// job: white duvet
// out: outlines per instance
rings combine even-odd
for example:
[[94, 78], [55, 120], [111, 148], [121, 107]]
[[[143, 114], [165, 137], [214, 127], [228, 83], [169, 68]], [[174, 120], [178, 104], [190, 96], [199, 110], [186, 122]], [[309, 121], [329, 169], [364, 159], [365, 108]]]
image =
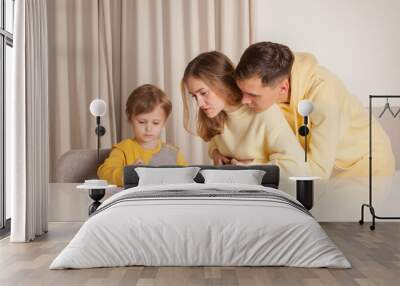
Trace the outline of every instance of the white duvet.
[[196, 265], [233, 266], [282, 266], [350, 268], [350, 264], [313, 217], [297, 208], [278, 200], [249, 197], [197, 197], [147, 198], [128, 200], [120, 199], [148, 191], [188, 190], [206, 193], [210, 189], [221, 191], [263, 191], [290, 199], [296, 203], [295, 199], [279, 190], [260, 186], [231, 184], [180, 184], [178, 185], [150, 186], [136, 187], [122, 191], [107, 199], [100, 207], [98, 212], [87, 220], [72, 240], [51, 264], [50, 269], [106, 267], [134, 265], [157, 266], [192, 266]]

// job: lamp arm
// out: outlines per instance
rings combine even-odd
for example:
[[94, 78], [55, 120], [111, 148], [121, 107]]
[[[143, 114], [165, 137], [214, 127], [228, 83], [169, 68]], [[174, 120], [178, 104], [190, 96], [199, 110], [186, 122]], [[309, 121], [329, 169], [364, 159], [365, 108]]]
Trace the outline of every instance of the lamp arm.
[[100, 162], [100, 137], [104, 135], [106, 132], [106, 131], [105, 127], [101, 125], [101, 118], [100, 116], [96, 116], [96, 126], [95, 133], [97, 136], [97, 159], [99, 164]]
[[308, 149], [307, 140], [307, 133], [309, 132], [306, 132], [305, 137], [305, 162], [307, 162], [307, 153]]
[[96, 132], [95, 132], [97, 135], [97, 161], [98, 165], [100, 161], [100, 135], [101, 137], [99, 130], [99, 129], [101, 125], [100, 126], [101, 119], [100, 121], [100, 116], [96, 116], [96, 123], [97, 127], [96, 128]]

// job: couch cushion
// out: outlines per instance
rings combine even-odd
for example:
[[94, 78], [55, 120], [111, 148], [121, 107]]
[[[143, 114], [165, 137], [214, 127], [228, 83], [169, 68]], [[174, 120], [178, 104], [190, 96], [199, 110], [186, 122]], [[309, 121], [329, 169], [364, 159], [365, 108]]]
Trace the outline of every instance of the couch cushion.
[[104, 149], [100, 150], [100, 159], [98, 163], [97, 158], [97, 150], [89, 149], [74, 149], [76, 150], [71, 150], [65, 153], [58, 159], [56, 163], [55, 178], [54, 183], [77, 183], [84, 182], [85, 179], [92, 179], [97, 178], [97, 169], [109, 155], [111, 149]]

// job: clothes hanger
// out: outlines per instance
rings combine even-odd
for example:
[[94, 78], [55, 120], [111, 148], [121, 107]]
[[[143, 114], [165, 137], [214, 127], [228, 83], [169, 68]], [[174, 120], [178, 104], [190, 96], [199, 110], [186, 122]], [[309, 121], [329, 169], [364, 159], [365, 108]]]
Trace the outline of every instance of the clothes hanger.
[[388, 98], [386, 98], [386, 103], [383, 110], [379, 116], [380, 119], [386, 111], [386, 110], [390, 110], [389, 111], [394, 118], [397, 115], [398, 111], [395, 116], [394, 112], [391, 110]]
[[394, 117], [397, 117], [398, 114], [400, 114], [400, 107], [396, 113], [395, 113]]

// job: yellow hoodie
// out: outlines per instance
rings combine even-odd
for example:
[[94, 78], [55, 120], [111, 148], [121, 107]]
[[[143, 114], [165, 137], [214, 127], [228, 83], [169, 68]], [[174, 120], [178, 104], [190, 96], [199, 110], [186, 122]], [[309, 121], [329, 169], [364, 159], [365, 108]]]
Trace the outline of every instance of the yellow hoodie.
[[235, 111], [227, 113], [227, 119], [224, 125], [223, 133], [215, 136], [211, 140], [209, 144], [209, 154], [211, 158], [213, 150], [217, 149], [222, 155], [239, 160], [252, 160], [251, 164], [274, 164], [279, 166], [281, 171], [282, 177], [295, 176], [304, 176], [309, 175], [308, 165], [304, 162], [304, 152], [293, 133], [282, 112], [276, 104], [264, 111], [256, 113], [251, 110], [245, 104]]
[[166, 143], [160, 140], [155, 148], [151, 149], [145, 149], [134, 139], [129, 138], [122, 141], [117, 144], [113, 145], [112, 149], [108, 157], [98, 169], [97, 174], [100, 179], [106, 180], [110, 183], [119, 186], [123, 186], [123, 174], [125, 166], [135, 164], [138, 160], [142, 161], [144, 165], [187, 165], [187, 164], [181, 151], [176, 147]]
[[[369, 127], [368, 114], [358, 99], [354, 96], [350, 95], [340, 80], [332, 73], [318, 64], [314, 56], [304, 53], [297, 53], [295, 57], [290, 80], [290, 104], [279, 104], [291, 128], [304, 149], [304, 137], [299, 135], [298, 128], [303, 124], [303, 118], [297, 111], [297, 106], [300, 100], [307, 99], [313, 103], [314, 109], [309, 118], [310, 134], [307, 139], [309, 140], [308, 144], [309, 155], [308, 160], [311, 174], [325, 178], [330, 177], [333, 171], [335, 176], [368, 176], [369, 136]], [[393, 175], [395, 163], [389, 138], [378, 122], [373, 118], [372, 130], [373, 134], [373, 175]]]

